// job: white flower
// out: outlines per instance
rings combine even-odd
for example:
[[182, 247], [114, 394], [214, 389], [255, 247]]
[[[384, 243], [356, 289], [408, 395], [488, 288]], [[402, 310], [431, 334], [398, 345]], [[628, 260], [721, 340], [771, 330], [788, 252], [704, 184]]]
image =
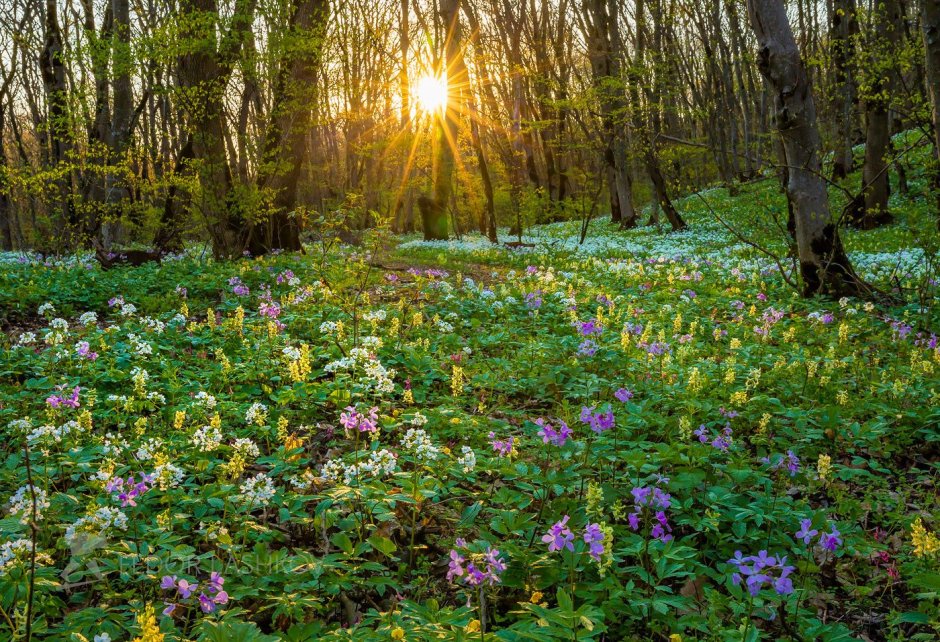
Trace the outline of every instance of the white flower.
[[423, 429], [417, 428], [411, 428], [405, 434], [401, 443], [402, 447], [412, 452], [417, 460], [429, 462], [435, 460], [439, 454], [439, 449], [433, 445], [429, 436]]
[[222, 439], [222, 435], [220, 430], [209, 425], [204, 425], [195, 431], [194, 435], [191, 439], [191, 443], [199, 448], [203, 452], [211, 452], [215, 450], [220, 446]]
[[120, 312], [121, 316], [127, 317], [133, 315], [137, 310], [135, 305], [128, 303], [126, 303], [121, 306]]
[[166, 490], [177, 487], [183, 481], [184, 473], [182, 469], [171, 463], [167, 462], [158, 466], [154, 469], [153, 476], [154, 480], [161, 490]]
[[139, 461], [147, 461], [154, 458], [155, 455], [161, 451], [163, 444], [161, 440], [155, 438], [151, 438], [142, 443], [137, 449], [136, 456]]
[[216, 405], [217, 402], [214, 396], [203, 391], [200, 391], [195, 394], [195, 401], [200, 405], [208, 409], [213, 409]]
[[[13, 564], [18, 561], [22, 562], [26, 562], [32, 558], [32, 542], [28, 539], [20, 538], [20, 539], [4, 542], [0, 547], [0, 576], [5, 575]], [[42, 555], [43, 561], [47, 560], [48, 556]], [[39, 559], [39, 554], [36, 558]]]
[[98, 320], [96, 312], [90, 311], [82, 314], [79, 318], [79, 323], [84, 326], [96, 325]]
[[266, 420], [268, 410], [266, 406], [259, 402], [252, 404], [246, 412], [245, 418], [247, 423], [262, 426]]
[[412, 418], [411, 417], [410, 423], [415, 426], [421, 426], [426, 425], [428, 421], [426, 417], [420, 412], [416, 412]]
[[109, 634], [105, 632], [94, 636], [93, 642], [112, 642]]
[[46, 302], [39, 306], [36, 313], [40, 316], [44, 316], [47, 313], [51, 314], [55, 312], [55, 308], [50, 302]]
[[68, 330], [68, 323], [65, 319], [59, 318], [54, 318], [50, 323], [50, 327], [54, 330], [61, 331], [63, 332]]
[[33, 344], [36, 340], [36, 335], [32, 332], [25, 332], [20, 334], [17, 341], [17, 345], [24, 346]]
[[267, 506], [277, 491], [272, 481], [268, 476], [263, 473], [259, 473], [243, 483], [240, 488], [240, 499], [251, 507], [262, 506]]
[[464, 472], [468, 473], [473, 471], [476, 465], [476, 457], [474, 451], [468, 446], [463, 446], [461, 449], [462, 455], [457, 458], [457, 463], [462, 466]]
[[81, 518], [67, 528], [64, 536], [67, 544], [71, 545], [76, 544], [87, 545], [91, 540], [83, 542], [76, 538], [81, 534], [92, 535], [98, 538], [104, 538], [112, 529], [127, 530], [128, 517], [119, 509], [108, 507], [97, 508], [94, 513]]
[[336, 330], [337, 326], [336, 322], [330, 321], [322, 322], [319, 328], [320, 333], [325, 334], [331, 334]]
[[260, 454], [260, 450], [255, 442], [248, 438], [236, 438], [232, 445], [233, 449], [238, 453], [244, 456], [252, 458], [257, 458]]
[[134, 350], [138, 356], [148, 356], [153, 354], [153, 348], [149, 343], [143, 340], [137, 334], [129, 334], [128, 338], [132, 345]]
[[300, 359], [301, 355], [300, 349], [290, 346], [288, 346], [282, 349], [282, 354], [290, 361], [295, 361]]
[[11, 497], [8, 503], [12, 515], [20, 515], [20, 523], [27, 524], [33, 517], [33, 493], [35, 496], [35, 520], [38, 521], [42, 518], [42, 510], [48, 508], [50, 504], [48, 500], [47, 494], [44, 490], [28, 485], [24, 485], [17, 490], [15, 494]]

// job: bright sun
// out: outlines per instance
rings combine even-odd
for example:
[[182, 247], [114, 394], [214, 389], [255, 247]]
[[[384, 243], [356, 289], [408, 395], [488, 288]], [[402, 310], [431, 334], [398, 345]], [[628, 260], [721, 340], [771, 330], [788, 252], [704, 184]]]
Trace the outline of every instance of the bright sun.
[[421, 77], [418, 81], [415, 91], [419, 107], [427, 113], [431, 113], [438, 110], [443, 110], [447, 102], [447, 83], [445, 78], [430, 75], [426, 75]]

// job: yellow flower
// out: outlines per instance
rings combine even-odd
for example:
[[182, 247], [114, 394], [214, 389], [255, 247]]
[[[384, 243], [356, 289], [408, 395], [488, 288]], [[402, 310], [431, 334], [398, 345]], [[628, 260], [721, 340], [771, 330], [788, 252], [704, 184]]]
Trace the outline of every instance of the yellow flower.
[[826, 454], [820, 454], [817, 463], [817, 470], [820, 480], [827, 481], [831, 471], [831, 457]]
[[463, 368], [454, 364], [452, 370], [451, 387], [453, 396], [458, 396], [463, 392], [465, 379]]
[[406, 404], [410, 405], [414, 404], [414, 399], [413, 394], [411, 388], [404, 390], [403, 396], [403, 400]]
[[174, 418], [174, 428], [179, 431], [183, 426], [186, 416], [186, 411], [176, 411]]
[[679, 634], [671, 634], [669, 637], [669, 642], [682, 642], [682, 636]]
[[401, 627], [397, 627], [392, 630], [390, 635], [391, 639], [396, 640], [405, 640], [405, 631]]
[[543, 599], [543, 593], [539, 591], [534, 591], [531, 595], [529, 602], [533, 604], [541, 604]]
[[164, 642], [164, 636], [160, 631], [154, 613], [153, 605], [149, 604], [137, 616], [137, 623], [141, 630], [141, 637], [134, 638], [133, 642]]
[[480, 631], [480, 621], [476, 619], [471, 620], [465, 628], [465, 633], [475, 633]]
[[[283, 443], [286, 451], [290, 451], [302, 447], [303, 443], [301, 438], [294, 434], [290, 434], [285, 438]], [[288, 457], [288, 461], [295, 461], [301, 458], [299, 453]]]
[[932, 555], [940, 551], [940, 542], [935, 533], [928, 532], [923, 525], [922, 519], [919, 516], [911, 526], [911, 538], [914, 549], [914, 556], [921, 557]]

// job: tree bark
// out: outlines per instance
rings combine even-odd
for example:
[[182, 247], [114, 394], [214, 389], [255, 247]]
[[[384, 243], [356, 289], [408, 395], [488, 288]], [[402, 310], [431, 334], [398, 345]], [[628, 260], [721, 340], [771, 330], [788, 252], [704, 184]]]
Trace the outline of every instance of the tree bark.
[[303, 168], [310, 160], [307, 134], [313, 122], [313, 115], [318, 97], [317, 90], [322, 48], [326, 28], [329, 5], [325, 0], [292, 0], [291, 36], [285, 44], [273, 98], [274, 104], [265, 144], [264, 164], [259, 173], [259, 181], [262, 187], [270, 188], [274, 193], [271, 211], [267, 219], [256, 222], [250, 229], [247, 249], [254, 255], [264, 254], [275, 249], [298, 251], [302, 249], [300, 238], [301, 223], [297, 209], [298, 188]]
[[838, 296], [858, 294], [866, 289], [854, 271], [843, 248], [837, 227], [831, 217], [825, 181], [821, 175], [820, 140], [813, 92], [788, 20], [784, 0], [748, 0], [748, 9], [752, 27], [758, 42], [758, 67], [774, 94], [776, 125], [782, 144], [787, 170], [787, 196], [793, 207], [796, 240], [804, 296], [826, 294]]
[[891, 96], [896, 84], [894, 66], [887, 61], [899, 35], [900, 7], [897, 0], [881, 0], [873, 18], [875, 23], [875, 46], [879, 54], [878, 69], [874, 71], [876, 77], [866, 97], [866, 117], [867, 123], [865, 157], [863, 172], [863, 188], [864, 208], [861, 213], [856, 210], [850, 221], [863, 229], [869, 229], [891, 222], [892, 217], [888, 210], [888, 201], [890, 190], [887, 156], [890, 148], [890, 124], [889, 111]]
[[925, 74], [926, 86], [931, 106], [931, 117], [933, 126], [934, 164], [932, 175], [938, 215], [938, 227], [940, 227], [940, 0], [923, 0], [921, 6], [921, 19], [922, 33], [925, 50]]
[[836, 119], [836, 127], [834, 145], [834, 158], [832, 170], [832, 180], [844, 179], [853, 169], [852, 133], [854, 128], [854, 112], [856, 97], [855, 77], [852, 68], [852, 63], [855, 53], [854, 37], [857, 32], [857, 25], [855, 0], [834, 0], [831, 20], [830, 39], [834, 81], [832, 106]]
[[447, 100], [443, 108], [434, 113], [434, 131], [432, 171], [433, 184], [431, 196], [418, 199], [423, 221], [425, 240], [438, 240], [448, 238], [448, 210], [453, 192], [455, 164], [455, 152], [458, 134], [458, 110], [460, 94], [466, 78], [460, 74], [457, 63], [460, 56], [461, 34], [459, 17], [460, 11], [460, 0], [440, 0], [440, 18], [444, 26], [444, 53], [441, 72], [446, 74], [447, 88]]

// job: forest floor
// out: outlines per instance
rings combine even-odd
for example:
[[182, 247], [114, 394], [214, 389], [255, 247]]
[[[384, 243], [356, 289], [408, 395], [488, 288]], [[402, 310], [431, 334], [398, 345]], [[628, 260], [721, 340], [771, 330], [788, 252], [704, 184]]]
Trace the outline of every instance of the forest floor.
[[[846, 232], [846, 244], [861, 273], [882, 286], [910, 288], [898, 305], [802, 299], [779, 277], [774, 260], [742, 239], [762, 239], [771, 253], [783, 254], [783, 237], [771, 221], [785, 210], [775, 182], [746, 185], [735, 198], [720, 188], [679, 201], [691, 229], [674, 235], [648, 228], [623, 232], [595, 219], [582, 246], [577, 222], [533, 227], [524, 239], [535, 247], [511, 250], [472, 236], [446, 243], [380, 242], [225, 263], [186, 258], [106, 271], [82, 262], [5, 261], [0, 280], [0, 317], [8, 331], [0, 368], [0, 502], [0, 638], [24, 635], [29, 591], [32, 521], [38, 526], [32, 628], [35, 639], [254, 640], [757, 640], [934, 640], [938, 632], [940, 358], [932, 302], [932, 227], [923, 198], [894, 196], [897, 224], [871, 232]], [[924, 178], [911, 171], [912, 195]]]

